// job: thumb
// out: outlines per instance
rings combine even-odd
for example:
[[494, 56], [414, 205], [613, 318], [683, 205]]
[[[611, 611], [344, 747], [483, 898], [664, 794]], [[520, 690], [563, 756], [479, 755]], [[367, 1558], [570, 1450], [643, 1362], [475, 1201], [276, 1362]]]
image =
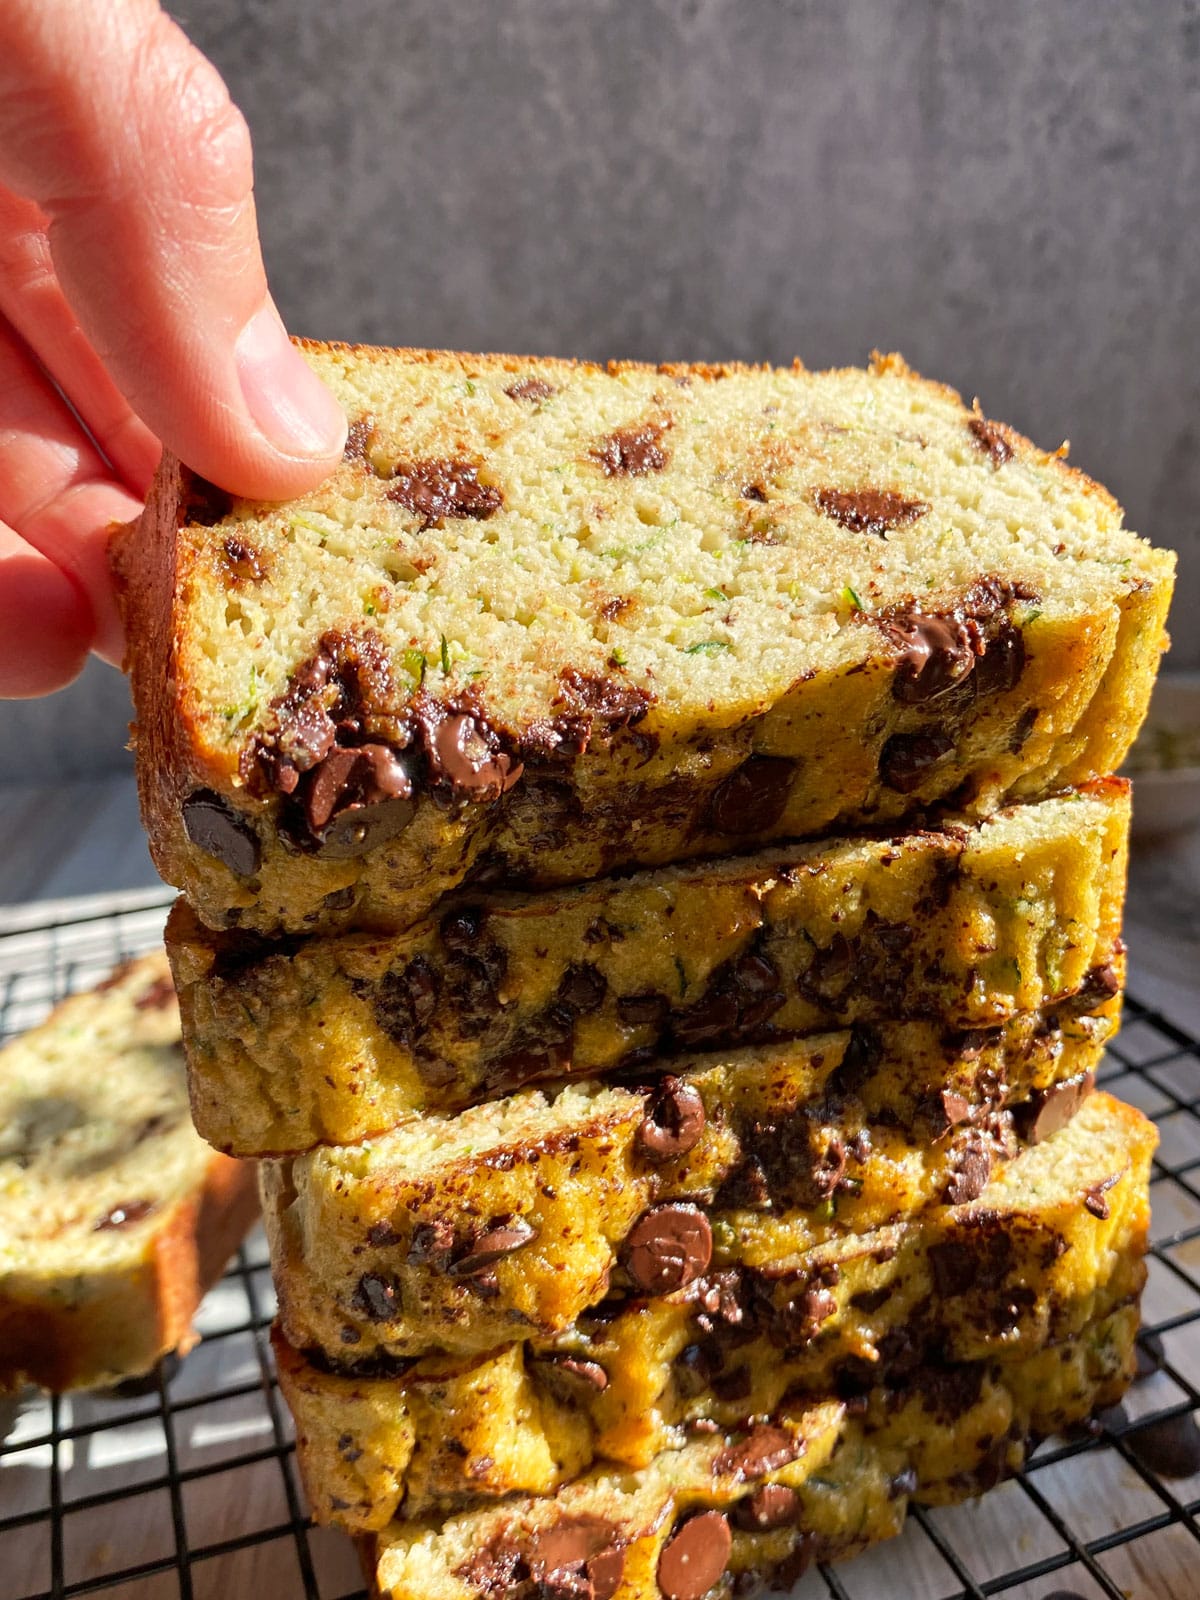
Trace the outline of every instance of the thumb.
[[268, 292], [257, 233], [249, 132], [217, 72], [152, 0], [122, 0], [121, 5], [81, 6], [77, 0], [5, 0], [0, 9], [0, 180], [36, 202], [47, 215], [54, 268], [80, 325], [133, 409], [169, 449], [205, 476], [236, 493], [258, 498], [285, 498], [313, 487], [332, 467], [344, 443], [345, 420], [338, 405], [290, 342]]

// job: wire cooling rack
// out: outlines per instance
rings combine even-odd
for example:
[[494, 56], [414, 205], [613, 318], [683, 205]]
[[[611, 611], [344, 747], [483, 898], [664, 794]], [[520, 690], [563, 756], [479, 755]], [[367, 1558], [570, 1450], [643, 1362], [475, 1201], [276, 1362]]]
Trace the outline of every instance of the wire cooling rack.
[[[295, 1466], [290, 1418], [276, 1387], [267, 1332], [275, 1305], [261, 1231], [251, 1237], [200, 1311], [201, 1343], [171, 1376], [161, 1372], [145, 1393], [26, 1398], [0, 1413], [0, 1600], [54, 1600], [101, 1593], [130, 1600], [366, 1600], [351, 1543], [333, 1532], [309, 1527]], [[1123, 1031], [1101, 1070], [1104, 1085], [1157, 1119], [1162, 1137], [1153, 1186], [1154, 1225], [1143, 1339], [1145, 1374], [1095, 1434], [1043, 1443], [1022, 1474], [976, 1503], [949, 1509], [914, 1509], [902, 1538], [843, 1566], [810, 1571], [794, 1591], [796, 1600], [1051, 1600], [1193, 1600], [1200, 1595], [1200, 1462], [1184, 1477], [1159, 1475], [1146, 1462], [1146, 1425], [1177, 1419], [1194, 1426], [1200, 1412], [1200, 1042], [1131, 997]], [[161, 936], [166, 897], [154, 893], [123, 897], [118, 906], [36, 922], [0, 936], [0, 1039], [34, 1023], [63, 995], [93, 983], [117, 961], [149, 949]]]

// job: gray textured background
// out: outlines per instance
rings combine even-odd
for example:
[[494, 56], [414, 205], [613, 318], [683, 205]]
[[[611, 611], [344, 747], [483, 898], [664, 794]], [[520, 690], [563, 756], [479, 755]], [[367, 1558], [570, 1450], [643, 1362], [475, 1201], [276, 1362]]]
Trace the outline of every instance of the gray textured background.
[[[261, 226], [274, 290], [291, 327], [314, 336], [600, 356], [861, 361], [872, 346], [901, 349], [920, 370], [950, 381], [1049, 447], [1070, 436], [1074, 461], [1103, 478], [1126, 505], [1132, 525], [1184, 553], [1173, 666], [1200, 665], [1200, 631], [1185, 624], [1200, 603], [1200, 380], [1194, 350], [1200, 292], [1200, 5], [1166, 0], [1131, 8], [1096, 0], [1014, 0], [1002, 7], [949, 0], [378, 0], [192, 0], [178, 18], [224, 72], [255, 133]], [[70, 692], [36, 705], [0, 707], [0, 771], [15, 778], [122, 764], [126, 698], [117, 675], [95, 666]]]

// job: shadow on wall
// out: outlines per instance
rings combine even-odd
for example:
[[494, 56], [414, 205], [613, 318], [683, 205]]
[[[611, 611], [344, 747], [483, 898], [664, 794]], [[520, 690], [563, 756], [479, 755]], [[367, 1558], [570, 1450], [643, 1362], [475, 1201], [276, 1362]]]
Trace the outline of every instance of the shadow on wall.
[[[1200, 608], [1200, 365], [1194, 360], [1200, 292], [1200, 16], [1191, 0], [1116, 9], [1070, 0], [1049, 8], [1030, 0], [988, 10], [940, 0], [739, 5], [733, 0], [507, 0], [405, 0], [292, 0], [287, 7], [195, 0], [181, 20], [225, 74], [255, 133], [259, 213], [273, 288], [290, 326], [321, 337], [600, 356], [861, 363], [872, 346], [901, 349], [917, 368], [953, 383], [1050, 448], [1070, 435], [1073, 461], [1103, 479], [1128, 508], [1130, 524], [1184, 554], [1176, 617]], [[77, 691], [34, 712], [0, 710], [2, 773], [121, 764], [125, 702], [120, 685], [94, 669]], [[1173, 665], [1200, 665], [1200, 632], [1179, 628]]]

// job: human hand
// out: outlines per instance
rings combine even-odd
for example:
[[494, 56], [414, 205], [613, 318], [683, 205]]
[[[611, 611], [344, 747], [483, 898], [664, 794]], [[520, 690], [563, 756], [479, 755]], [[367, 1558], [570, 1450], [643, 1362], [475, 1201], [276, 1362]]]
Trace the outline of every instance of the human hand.
[[153, 0], [81, 5], [80, 0], [0, 0], [0, 696], [36, 695], [63, 686], [78, 673], [90, 649], [119, 662], [123, 645], [105, 554], [109, 528], [138, 514], [163, 442], [197, 471], [235, 493], [267, 499], [298, 495], [328, 474], [343, 446], [345, 421], [337, 404], [290, 344], [268, 292], [257, 235], [249, 133], [216, 71]]

